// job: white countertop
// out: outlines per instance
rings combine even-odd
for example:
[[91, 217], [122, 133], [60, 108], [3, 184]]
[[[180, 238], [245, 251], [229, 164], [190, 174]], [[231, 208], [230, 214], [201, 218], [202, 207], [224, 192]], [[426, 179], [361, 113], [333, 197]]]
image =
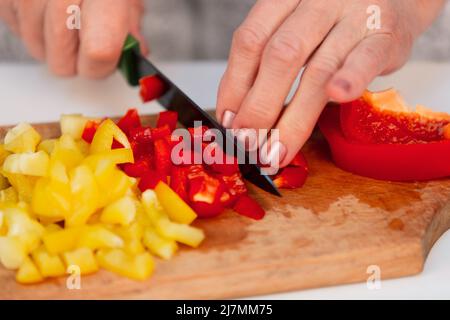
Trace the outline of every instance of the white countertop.
[[[44, 67], [35, 65], [0, 64], [0, 125], [16, 123], [20, 121], [36, 122], [57, 121], [61, 113], [81, 113], [93, 116], [104, 116], [121, 115], [130, 107], [136, 107], [143, 113], [155, 113], [162, 109], [155, 103], [144, 105], [140, 102], [137, 91], [126, 86], [119, 73], [104, 81], [90, 81], [79, 79], [56, 79], [49, 75]], [[324, 288], [264, 296], [254, 298], [286, 299], [450, 299], [450, 233], [446, 232], [434, 246], [427, 260], [423, 273], [416, 276], [392, 280], [382, 280], [380, 290], [369, 290], [365, 283]], [[410, 103], [427, 105], [437, 110], [450, 112], [450, 64], [437, 64], [413, 62], [406, 66], [399, 72], [391, 76], [378, 79], [372, 87], [377, 90], [396, 86]], [[180, 63], [162, 64], [162, 69], [200, 105], [214, 108], [218, 83], [225, 66], [224, 62], [205, 62], [203, 63]]]

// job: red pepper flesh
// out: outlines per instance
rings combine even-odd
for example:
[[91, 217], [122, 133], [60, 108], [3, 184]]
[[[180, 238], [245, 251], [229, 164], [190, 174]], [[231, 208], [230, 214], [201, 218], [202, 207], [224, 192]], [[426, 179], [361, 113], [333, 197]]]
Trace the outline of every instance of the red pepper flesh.
[[170, 129], [171, 133], [176, 128], [178, 119], [178, 113], [173, 111], [165, 111], [160, 113], [157, 122], [157, 126], [158, 128], [163, 127], [167, 125]]
[[160, 97], [165, 93], [166, 89], [166, 88], [163, 81], [157, 76], [155, 75], [151, 75], [153, 76], [149, 76], [141, 78], [139, 82], [140, 84], [140, 95], [142, 99], [143, 102], [147, 102], [151, 101]]
[[253, 219], [258, 220], [262, 219], [265, 215], [265, 211], [262, 208], [256, 201], [247, 195], [242, 195], [237, 201], [233, 208], [239, 214]]

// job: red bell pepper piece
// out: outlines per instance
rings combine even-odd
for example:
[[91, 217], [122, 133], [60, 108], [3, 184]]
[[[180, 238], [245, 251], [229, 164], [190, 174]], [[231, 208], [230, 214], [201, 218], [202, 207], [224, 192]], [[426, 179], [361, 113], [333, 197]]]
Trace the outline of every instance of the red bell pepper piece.
[[168, 125], [164, 125], [161, 127], [159, 127], [151, 129], [153, 139], [156, 140], [161, 139], [165, 139], [170, 138], [172, 132], [169, 126]]
[[86, 123], [86, 124], [82, 134], [82, 139], [88, 143], [92, 143], [93, 138], [100, 124], [101, 123], [91, 120]]
[[121, 168], [128, 176], [138, 178], [138, 177], [142, 177], [147, 171], [151, 170], [151, 160], [149, 156], [147, 159], [139, 159], [137, 160], [133, 163], [128, 163], [121, 165]]
[[145, 192], [147, 190], [151, 189], [153, 190], [160, 181], [167, 183], [167, 176], [166, 176], [160, 172], [153, 170], [147, 170], [141, 177], [141, 178], [138, 184], [138, 187], [141, 192]]
[[178, 113], [173, 111], [166, 111], [164, 112], [160, 112], [157, 122], [157, 126], [158, 128], [163, 127], [167, 125], [170, 129], [171, 133], [176, 128], [178, 120]]
[[233, 208], [239, 214], [253, 219], [258, 220], [262, 219], [265, 215], [265, 212], [263, 208], [253, 199], [247, 195], [243, 195], [238, 198], [238, 199], [236, 203]]
[[128, 133], [129, 140], [134, 141], [139, 144], [146, 143], [150, 143], [153, 141], [152, 128], [148, 127], [144, 127], [138, 126], [140, 127], [136, 127], [130, 128], [130, 129]]
[[359, 99], [342, 105], [340, 117], [342, 131], [347, 140], [354, 142], [373, 144], [380, 143], [392, 143], [396, 144], [419, 143], [444, 140], [444, 129], [450, 122], [450, 115], [434, 112], [419, 106], [417, 111], [411, 111], [403, 102], [401, 98], [394, 89], [378, 93], [367, 92]]
[[446, 140], [424, 143], [394, 144], [386, 144], [356, 143], [348, 140], [341, 129], [340, 123], [340, 106], [333, 106], [325, 108], [322, 114], [319, 122], [319, 126], [330, 146], [334, 162], [341, 168], [347, 171], [360, 175], [377, 179], [396, 181], [411, 181], [437, 179], [450, 176], [450, 140]]
[[155, 152], [154, 157], [154, 166], [157, 171], [163, 175], [167, 176], [170, 175], [171, 169], [172, 168], [171, 151], [170, 147], [166, 141], [162, 139], [157, 139], [159, 140], [154, 141], [154, 148]]
[[164, 94], [166, 90], [166, 86], [165, 86], [163, 81], [157, 76], [155, 75], [151, 75], [153, 76], [149, 76], [141, 78], [139, 82], [140, 84], [140, 95], [141, 97], [143, 102], [147, 102], [151, 101], [160, 97]]
[[297, 167], [301, 167], [308, 168], [308, 165], [306, 159], [301, 151], [299, 151], [291, 162], [290, 162], [289, 166]]
[[188, 176], [187, 178], [188, 169], [185, 167], [178, 166], [174, 166], [172, 169], [170, 179], [170, 186], [186, 203], [188, 200], [188, 193], [187, 189], [188, 185]]
[[225, 187], [221, 181], [207, 174], [202, 175], [189, 180], [189, 198], [191, 206], [195, 210], [199, 217], [203, 218], [216, 216], [223, 212], [224, 208], [221, 201], [221, 196], [225, 189]]
[[293, 189], [299, 188], [303, 186], [307, 178], [308, 172], [305, 167], [286, 167], [281, 170], [279, 174], [277, 174], [273, 180], [274, 183], [278, 188]]
[[245, 194], [247, 194], [248, 191], [244, 181], [240, 172], [239, 172], [229, 175], [222, 175], [220, 176], [222, 180], [225, 184], [227, 188], [227, 189], [232, 197], [236, 197]]
[[130, 132], [131, 129], [141, 127], [141, 120], [139, 115], [137, 109], [129, 109], [125, 115], [118, 121], [118, 127], [128, 136]]
[[[205, 157], [211, 156], [211, 161], [208, 161], [208, 167], [214, 172], [220, 174], [231, 175], [235, 173], [239, 172], [239, 167], [237, 158], [233, 156], [228, 155], [219, 147], [215, 147], [209, 155], [208, 152], [204, 152]], [[214, 160], [219, 159], [220, 163]]]

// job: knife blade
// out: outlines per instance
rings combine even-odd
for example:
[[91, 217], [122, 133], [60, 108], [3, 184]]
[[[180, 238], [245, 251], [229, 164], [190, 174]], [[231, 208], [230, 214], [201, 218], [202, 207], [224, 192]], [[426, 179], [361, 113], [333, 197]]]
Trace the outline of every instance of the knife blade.
[[250, 163], [248, 153], [239, 146], [235, 138], [211, 116], [200, 107], [180, 89], [153, 64], [140, 53], [138, 41], [130, 35], [126, 41], [119, 64], [119, 68], [122, 72], [130, 85], [135, 86], [139, 84], [139, 79], [146, 76], [153, 75], [158, 77], [164, 84], [166, 89], [164, 94], [157, 100], [165, 109], [178, 112], [179, 118], [179, 122], [187, 128], [193, 127], [195, 121], [201, 121], [203, 125], [219, 130], [228, 143], [233, 146], [238, 153], [241, 153], [246, 160], [244, 164], [239, 164], [240, 169], [245, 179], [262, 189], [274, 195], [281, 197], [281, 194], [269, 176], [264, 174], [258, 165]]

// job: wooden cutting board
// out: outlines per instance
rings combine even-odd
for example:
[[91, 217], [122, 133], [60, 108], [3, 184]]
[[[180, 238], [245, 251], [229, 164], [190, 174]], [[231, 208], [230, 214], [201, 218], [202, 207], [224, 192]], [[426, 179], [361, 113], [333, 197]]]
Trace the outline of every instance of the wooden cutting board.
[[[378, 181], [353, 175], [337, 168], [332, 164], [326, 142], [319, 133], [315, 133], [303, 150], [310, 164], [310, 176], [303, 188], [292, 191], [283, 191], [283, 198], [274, 197], [250, 185], [251, 192], [267, 211], [267, 216], [261, 221], [254, 221], [240, 216], [232, 212], [227, 212], [215, 219], [198, 221], [194, 223], [205, 230], [207, 240], [197, 249], [182, 248], [171, 261], [158, 261], [154, 276], [146, 282], [137, 282], [116, 276], [104, 270], [94, 275], [82, 277], [80, 290], [68, 290], [64, 278], [50, 280], [42, 284], [27, 286], [16, 284], [13, 272], [0, 268], [0, 299], [52, 299], [157, 298], [164, 299], [187, 298], [232, 298], [348, 283], [366, 281], [370, 275], [367, 271], [369, 266], [379, 266], [382, 279], [406, 276], [421, 272], [425, 259], [433, 244], [450, 226], [450, 180], [413, 183], [394, 183]], [[42, 124], [36, 126], [45, 138], [59, 135], [59, 124]], [[4, 135], [6, 127], [0, 130], [0, 138]], [[146, 121], [153, 123], [155, 118], [149, 117]]]

